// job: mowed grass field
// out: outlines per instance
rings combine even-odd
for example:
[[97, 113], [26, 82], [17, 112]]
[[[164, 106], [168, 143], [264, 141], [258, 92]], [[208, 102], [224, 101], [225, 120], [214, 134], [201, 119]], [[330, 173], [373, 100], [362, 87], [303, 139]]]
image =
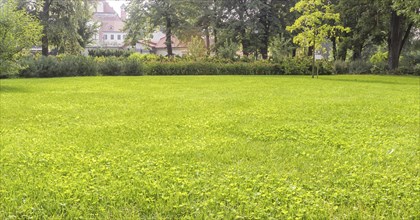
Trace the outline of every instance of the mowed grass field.
[[172, 77], [99, 77], [1, 80], [0, 211], [0, 219], [290, 219], [420, 219], [420, 142], [420, 78], [387, 76], [322, 76], [318, 79], [300, 76], [176, 76]]

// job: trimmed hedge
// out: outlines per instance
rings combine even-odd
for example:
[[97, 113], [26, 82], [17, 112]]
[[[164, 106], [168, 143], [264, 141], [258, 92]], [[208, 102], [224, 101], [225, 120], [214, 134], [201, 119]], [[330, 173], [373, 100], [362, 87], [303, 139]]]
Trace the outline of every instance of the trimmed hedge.
[[[146, 56], [137, 54], [133, 54], [128, 57], [92, 57], [65, 55], [44, 57], [28, 57], [21, 60], [19, 65], [25, 67], [20, 71], [18, 76], [23, 77], [59, 77], [82, 76], [97, 76], [95, 75], [114, 76], [169, 75], [310, 75], [312, 72], [312, 61], [309, 59], [301, 59], [289, 58], [279, 62], [259, 61], [237, 62], [211, 58], [206, 58], [199, 61], [195, 61], [188, 58], [176, 58], [170, 59], [150, 55]], [[334, 62], [324, 61], [317, 61], [317, 70], [319, 75], [344, 74], [350, 73], [357, 74], [362, 74], [380, 72], [380, 68], [364, 61], [360, 61], [348, 63], [339, 61]], [[414, 67], [418, 70], [418, 66]]]
[[[311, 74], [311, 64], [310, 60], [304, 59], [289, 59], [279, 63], [263, 61], [245, 62], [225, 62], [218, 60], [205, 59], [200, 61], [193, 61], [189, 59], [182, 60], [181, 58], [156, 60], [155, 58], [139, 56], [132, 53], [128, 58], [120, 57], [101, 57], [67, 56], [32, 57], [21, 60], [21, 65], [27, 67], [20, 71], [19, 77], [57, 77], [80, 76], [93, 76], [97, 75], [112, 76], [130, 75], [134, 76], [147, 75], [307, 75]], [[328, 62], [320, 64], [319, 70], [319, 74], [333, 74], [332, 67]]]
[[93, 59], [88, 57], [78, 56], [74, 56], [71, 55], [67, 56], [56, 56], [58, 57], [50, 56], [46, 57], [42, 56], [38, 58], [26, 58], [21, 61], [21, 65], [26, 67], [19, 72], [19, 77], [58, 77], [81, 76], [92, 76], [97, 75], [97, 66]]

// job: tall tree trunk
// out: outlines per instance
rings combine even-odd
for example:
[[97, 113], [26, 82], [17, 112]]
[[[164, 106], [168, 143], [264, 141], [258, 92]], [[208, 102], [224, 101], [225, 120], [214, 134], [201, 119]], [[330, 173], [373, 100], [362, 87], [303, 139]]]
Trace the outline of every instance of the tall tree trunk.
[[292, 57], [296, 57], [297, 53], [297, 49], [295, 48], [293, 48], [292, 51]]
[[245, 27], [241, 27], [240, 34], [241, 32], [241, 40], [243, 52], [243, 55], [248, 57], [249, 55], [249, 41], [246, 36], [246, 32]]
[[209, 29], [208, 25], [205, 29], [205, 37], [206, 45], [207, 55], [210, 55], [210, 36]]
[[388, 64], [389, 70], [393, 70], [397, 69], [399, 65], [400, 47], [402, 36], [401, 30], [402, 16], [399, 16], [396, 11], [392, 11], [390, 25], [389, 44], [388, 48], [389, 48]]
[[315, 68], [316, 58], [315, 54], [316, 38], [316, 34], [314, 34], [313, 39], [314, 46], [310, 47], [311, 49], [312, 47], [312, 56], [313, 60], [312, 67], [312, 78], [314, 78], [315, 72]]
[[263, 30], [261, 42], [260, 52], [264, 60], [268, 59], [268, 50], [269, 44], [270, 26], [270, 22], [268, 18], [268, 6], [269, 8], [268, 2], [265, 2], [266, 7], [263, 7], [261, 10], [260, 19], [259, 19], [262, 26], [263, 26]]
[[390, 29], [388, 45], [388, 66], [390, 70], [395, 70], [398, 68], [399, 64], [399, 60], [403, 47], [407, 40], [409, 36], [411, 29], [413, 26], [412, 22], [408, 26], [404, 31], [405, 25], [404, 25], [406, 21], [405, 17], [402, 16], [397, 14], [397, 12], [393, 10], [391, 14]]
[[312, 46], [308, 47], [308, 52], [307, 56], [311, 57], [314, 53], [314, 48], [315, 47]]
[[337, 60], [337, 39], [336, 37], [332, 37], [331, 39], [332, 43], [332, 47], [333, 47], [332, 51], [333, 53], [333, 57], [334, 61]]
[[166, 18], [166, 42], [165, 42], [167, 49], [167, 55], [168, 57], [172, 57], [173, 56], [172, 43], [172, 21], [169, 15], [167, 15]]
[[214, 51], [217, 55], [218, 49], [218, 42], [217, 29], [215, 28], [213, 29], [214, 43]]
[[348, 42], [349, 41], [345, 40], [344, 41], [340, 43], [338, 47], [337, 58], [342, 61], [346, 61], [348, 48]]
[[45, 0], [43, 7], [43, 9], [40, 16], [43, 26], [43, 35], [41, 40], [42, 46], [42, 55], [44, 56], [48, 56], [49, 54], [49, 42], [47, 34], [48, 34], [48, 30], [49, 14], [49, 10], [51, 3], [52, 0]]
[[353, 47], [353, 54], [352, 59], [353, 61], [361, 59], [362, 57], [363, 43], [359, 42], [360, 43], [356, 43]]

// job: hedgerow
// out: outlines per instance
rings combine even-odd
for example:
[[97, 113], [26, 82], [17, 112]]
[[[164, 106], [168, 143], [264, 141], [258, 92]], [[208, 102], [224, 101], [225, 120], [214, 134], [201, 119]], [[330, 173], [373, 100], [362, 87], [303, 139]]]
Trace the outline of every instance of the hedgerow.
[[[240, 59], [235, 61], [231, 59], [225, 59], [218, 57], [206, 57], [201, 59], [197, 59], [189, 56], [183, 57], [173, 57], [171, 58], [149, 54], [145, 55], [133, 53], [127, 57], [105, 56], [91, 57], [67, 55], [52, 56], [46, 57], [26, 57], [20, 61], [20, 66], [25, 67], [20, 70], [18, 77], [57, 77], [80, 76], [93, 76], [97, 75], [112, 76], [120, 76], [125, 75], [129, 76], [152, 75], [308, 75], [312, 74], [312, 61], [308, 58], [285, 58], [279, 61], [272, 61], [245, 59]], [[317, 67], [316, 72], [320, 75], [343, 74], [374, 74], [386, 72], [386, 68], [377, 64], [374, 65], [369, 62], [359, 60], [352, 62], [337, 61], [333, 62], [324, 60], [317, 61]], [[417, 66], [413, 65], [409, 67], [401, 67], [397, 73], [416, 74]]]

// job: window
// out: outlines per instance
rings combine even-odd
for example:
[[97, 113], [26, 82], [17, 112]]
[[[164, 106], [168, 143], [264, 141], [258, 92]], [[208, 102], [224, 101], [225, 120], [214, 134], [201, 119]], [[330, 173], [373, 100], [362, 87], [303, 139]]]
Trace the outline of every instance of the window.
[[117, 39], [120, 40], [121, 40], [121, 35], [117, 35]]
[[107, 40], [107, 36], [108, 35], [104, 34], [103, 39], [106, 40]]
[[113, 40], [114, 40], [114, 35], [112, 33], [110, 39]]

